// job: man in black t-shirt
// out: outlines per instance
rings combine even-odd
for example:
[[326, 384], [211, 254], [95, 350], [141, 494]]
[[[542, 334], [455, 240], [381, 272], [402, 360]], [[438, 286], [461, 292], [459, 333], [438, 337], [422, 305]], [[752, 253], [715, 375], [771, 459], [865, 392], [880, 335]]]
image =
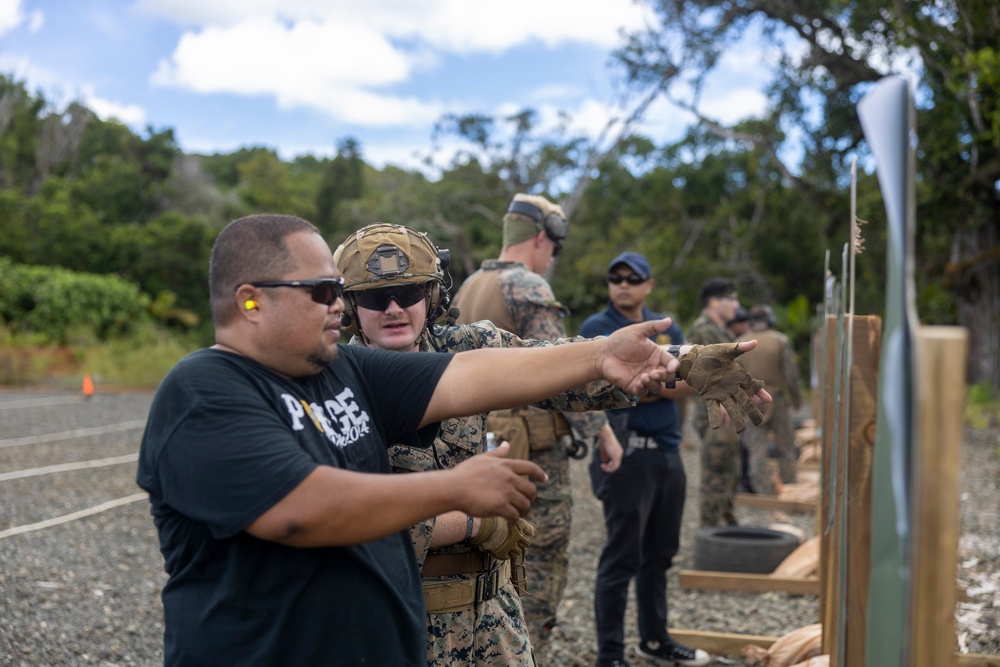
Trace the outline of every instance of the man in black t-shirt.
[[548, 348], [475, 350], [458, 354], [410, 355], [339, 346], [343, 286], [329, 248], [314, 226], [296, 217], [264, 214], [236, 220], [220, 233], [212, 252], [209, 281], [217, 345], [184, 358], [165, 378], [153, 401], [140, 452], [137, 481], [148, 492], [169, 579], [163, 590], [166, 665], [424, 665], [427, 652], [420, 581], [407, 527], [450, 510], [515, 520], [527, 510], [545, 474], [532, 462], [506, 459], [507, 446], [473, 457], [451, 469], [410, 475], [389, 474], [387, 442], [428, 443], [441, 419], [531, 403], [595, 379], [605, 379], [636, 395], [655, 390], [674, 373], [678, 360], [649, 339], [671, 324], [667, 319], [622, 329], [608, 338]]

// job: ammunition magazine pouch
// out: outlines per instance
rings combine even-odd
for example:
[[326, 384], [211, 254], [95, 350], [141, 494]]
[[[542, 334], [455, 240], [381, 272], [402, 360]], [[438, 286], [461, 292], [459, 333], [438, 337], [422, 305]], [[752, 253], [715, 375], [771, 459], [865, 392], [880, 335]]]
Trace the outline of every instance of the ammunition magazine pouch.
[[551, 449], [556, 446], [559, 439], [571, 433], [570, 425], [562, 414], [534, 409], [519, 408], [514, 410], [503, 410], [491, 412], [487, 419], [487, 430], [492, 431], [500, 441], [507, 440], [511, 445], [510, 459], [529, 459], [529, 451], [539, 451]]
[[462, 579], [439, 581], [423, 581], [423, 590], [426, 612], [430, 614], [451, 613], [462, 610], [472, 605], [476, 606], [494, 597], [498, 592], [510, 579], [510, 561], [500, 561], [485, 552], [475, 551], [455, 554], [435, 554], [427, 556], [422, 571], [422, 577], [464, 576]]

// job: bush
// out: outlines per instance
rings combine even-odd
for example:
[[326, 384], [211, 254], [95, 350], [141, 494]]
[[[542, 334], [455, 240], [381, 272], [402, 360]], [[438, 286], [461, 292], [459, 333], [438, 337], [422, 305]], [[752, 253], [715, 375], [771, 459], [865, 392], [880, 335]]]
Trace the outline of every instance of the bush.
[[55, 267], [17, 265], [6, 258], [0, 258], [0, 320], [8, 324], [15, 333], [38, 334], [43, 341], [64, 344], [75, 336], [94, 336], [103, 341], [114, 335], [127, 333], [133, 325], [148, 318], [149, 299], [136, 284], [116, 276], [79, 273]]

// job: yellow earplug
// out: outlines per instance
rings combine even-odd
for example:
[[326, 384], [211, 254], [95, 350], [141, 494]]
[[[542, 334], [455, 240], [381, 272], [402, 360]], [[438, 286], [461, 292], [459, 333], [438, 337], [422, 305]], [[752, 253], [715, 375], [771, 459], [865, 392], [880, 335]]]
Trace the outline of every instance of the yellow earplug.
[[257, 303], [256, 301], [252, 299], [247, 299], [249, 300], [246, 300], [244, 305], [246, 310], [252, 310], [257, 308]]

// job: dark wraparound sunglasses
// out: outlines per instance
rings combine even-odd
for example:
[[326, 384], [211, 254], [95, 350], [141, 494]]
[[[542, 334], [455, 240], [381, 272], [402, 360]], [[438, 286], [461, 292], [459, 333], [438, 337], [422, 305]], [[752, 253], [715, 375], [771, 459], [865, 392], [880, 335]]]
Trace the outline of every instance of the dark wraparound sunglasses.
[[419, 302], [427, 297], [427, 283], [402, 285], [351, 292], [358, 306], [372, 311], [385, 311], [388, 307], [390, 301], [395, 300], [400, 308], [406, 308]]
[[631, 285], [638, 285], [644, 283], [648, 279], [634, 273], [627, 276], [627, 277], [617, 273], [609, 273], [606, 278], [607, 282], [615, 285], [620, 284], [624, 281]]
[[267, 281], [246, 283], [254, 287], [263, 288], [286, 287], [306, 288], [310, 290], [310, 296], [313, 301], [319, 304], [331, 306], [344, 295], [344, 282], [342, 278], [324, 278], [320, 279], [287, 281]]

